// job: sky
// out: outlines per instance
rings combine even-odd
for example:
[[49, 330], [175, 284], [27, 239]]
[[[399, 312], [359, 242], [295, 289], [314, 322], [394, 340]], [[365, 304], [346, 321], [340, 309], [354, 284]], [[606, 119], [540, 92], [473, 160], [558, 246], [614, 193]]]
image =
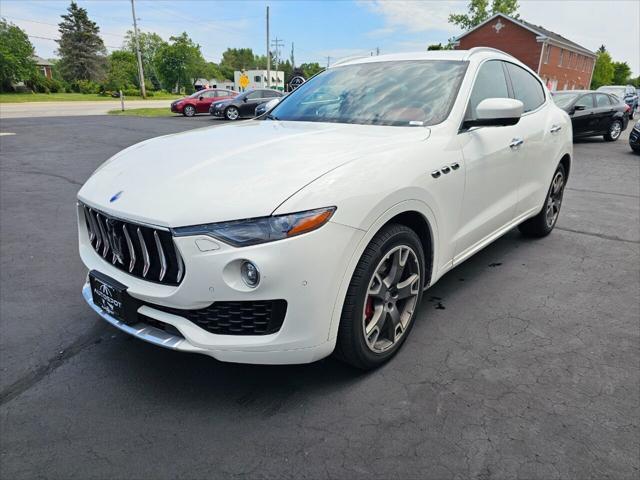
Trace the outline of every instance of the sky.
[[[229, 47], [249, 47], [259, 54], [266, 53], [265, 18], [266, 5], [270, 7], [270, 24], [271, 40], [282, 39], [281, 56], [289, 57], [293, 42], [296, 65], [305, 62], [332, 63], [339, 58], [369, 54], [377, 49], [382, 53], [424, 51], [429, 44], [443, 42], [461, 33], [459, 28], [446, 22], [449, 13], [460, 13], [466, 10], [467, 0], [234, 0], [135, 0], [140, 30], [156, 32], [166, 39], [186, 31], [192, 39], [201, 45], [204, 57], [210, 61], [219, 62], [222, 52]], [[615, 61], [628, 61], [634, 76], [640, 75], [640, 0], [520, 0], [520, 14], [523, 19], [551, 30], [593, 51], [604, 43]], [[69, 4], [69, 0], [0, 0], [0, 15], [21, 27], [29, 34], [39, 56], [49, 58], [56, 57], [57, 24]], [[126, 31], [133, 27], [130, 0], [78, 0], [78, 4], [88, 10], [89, 15], [100, 27], [103, 40], [109, 51], [120, 48]]]

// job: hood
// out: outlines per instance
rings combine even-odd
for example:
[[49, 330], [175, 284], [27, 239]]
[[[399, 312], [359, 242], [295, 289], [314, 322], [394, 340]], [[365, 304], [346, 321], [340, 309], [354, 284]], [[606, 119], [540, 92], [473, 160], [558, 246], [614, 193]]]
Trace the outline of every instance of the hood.
[[80, 190], [78, 197], [82, 202], [113, 215], [136, 221], [174, 227], [264, 216], [270, 215], [282, 202], [327, 172], [381, 149], [390, 150], [411, 141], [421, 141], [428, 138], [429, 128], [372, 126], [303, 122], [251, 121], [243, 123], [205, 128], [151, 139], [128, 148], [113, 157], [95, 172]]

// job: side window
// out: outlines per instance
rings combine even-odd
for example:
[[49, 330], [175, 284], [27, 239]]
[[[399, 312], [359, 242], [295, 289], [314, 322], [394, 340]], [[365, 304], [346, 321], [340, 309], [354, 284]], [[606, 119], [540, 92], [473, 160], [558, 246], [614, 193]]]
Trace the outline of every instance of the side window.
[[524, 105], [524, 112], [526, 112], [534, 110], [544, 103], [545, 99], [543, 88], [540, 82], [531, 74], [519, 66], [507, 62], [507, 70], [509, 74], [513, 88], [514, 97], [518, 100], [522, 101]]
[[502, 64], [502, 62], [497, 60], [490, 60], [482, 65], [477, 75], [470, 98], [466, 116], [466, 120], [478, 118], [476, 110], [479, 103], [483, 100], [489, 98], [509, 98], [509, 94]]
[[217, 90], [216, 92], [216, 96], [219, 97], [227, 97], [229, 95], [227, 91], [223, 90]]
[[606, 107], [610, 107], [611, 103], [608, 96], [604, 94], [597, 94], [595, 95], [596, 99], [596, 107], [601, 108]]
[[586, 110], [587, 109], [592, 109], [593, 107], [593, 96], [589, 94], [583, 96], [576, 102], [575, 106], [584, 106]]
[[247, 97], [248, 100], [254, 100], [260, 98], [261, 98], [261, 92], [257, 91], [255, 91], [248, 94]]
[[272, 98], [279, 97], [278, 93], [275, 91], [265, 91], [263, 97], [268, 98]]

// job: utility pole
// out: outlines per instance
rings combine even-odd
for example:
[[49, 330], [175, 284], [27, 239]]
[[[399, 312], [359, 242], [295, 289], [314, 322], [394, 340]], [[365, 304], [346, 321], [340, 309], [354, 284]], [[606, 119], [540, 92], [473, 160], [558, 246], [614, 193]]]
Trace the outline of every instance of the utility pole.
[[291, 52], [291, 58], [290, 58], [292, 69], [295, 69], [294, 51], [294, 44], [292, 41]]
[[284, 43], [283, 40], [276, 37], [271, 43], [272, 46], [275, 50], [275, 59], [274, 59], [276, 74], [276, 88], [278, 85], [278, 65], [280, 58], [280, 47], [284, 47]]
[[330, 64], [330, 58], [332, 57], [328, 56], [327, 57], [327, 68], [329, 68]]
[[134, 0], [131, 0], [132, 13], [133, 19], [134, 33], [134, 37], [136, 50], [138, 63], [139, 77], [142, 98], [146, 98], [146, 92], [145, 85], [143, 68], [140, 49], [138, 35], [137, 21], [135, 11]]
[[378, 47], [376, 47], [376, 56], [379, 56], [380, 54], [380, 48]]
[[267, 66], [267, 88], [270, 88], [271, 78], [271, 73], [270, 50], [269, 27], [269, 5], [266, 8], [266, 44]]

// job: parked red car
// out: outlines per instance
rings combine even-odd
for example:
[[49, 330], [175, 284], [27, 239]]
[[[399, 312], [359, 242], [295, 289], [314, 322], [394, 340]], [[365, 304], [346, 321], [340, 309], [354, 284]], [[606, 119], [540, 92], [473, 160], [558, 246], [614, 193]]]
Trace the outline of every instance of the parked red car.
[[177, 113], [182, 113], [184, 116], [191, 117], [198, 113], [208, 113], [210, 105], [214, 102], [225, 100], [227, 100], [236, 96], [238, 92], [222, 89], [204, 89], [198, 91], [191, 95], [182, 99], [173, 102], [170, 107], [172, 112]]

